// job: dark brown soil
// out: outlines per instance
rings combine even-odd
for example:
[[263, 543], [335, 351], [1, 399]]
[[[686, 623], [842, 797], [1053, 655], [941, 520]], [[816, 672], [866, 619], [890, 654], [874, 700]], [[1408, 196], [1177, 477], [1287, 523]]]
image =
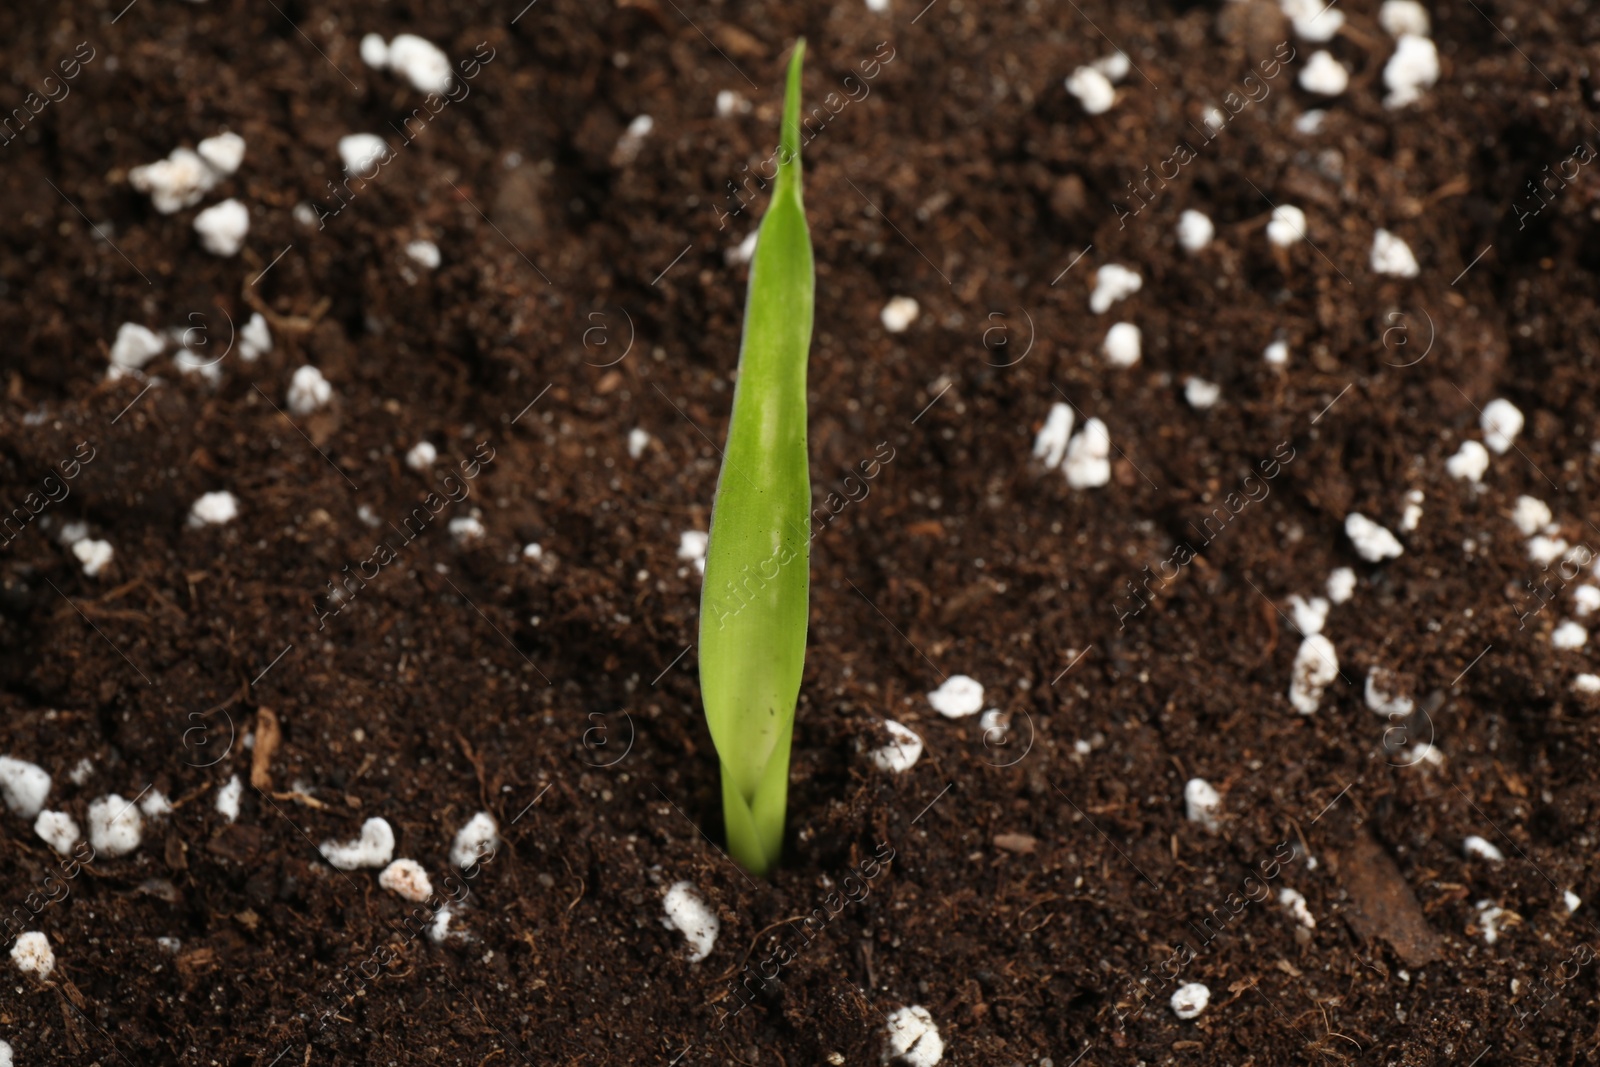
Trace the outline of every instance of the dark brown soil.
[[[1353, 74], [1317, 135], [1293, 128], [1313, 100], [1294, 84], [1310, 44], [1135, 218], [1112, 207], [1290, 34], [1273, 4], [976, 4], [728, 4], [698, 0], [468, 5], [139, 0], [0, 11], [8, 110], [89, 41], [96, 57], [1, 153], [0, 499], [9, 513], [85, 441], [95, 459], [0, 552], [0, 751], [50, 770], [52, 809], [158, 788], [177, 804], [131, 855], [89, 862], [26, 925], [48, 933], [58, 964], [45, 982], [5, 966], [0, 1027], [19, 1064], [877, 1064], [893, 1010], [924, 1005], [957, 1064], [1591, 1063], [1600, 1045], [1594, 942], [1596, 879], [1598, 709], [1571, 688], [1594, 654], [1550, 647], [1571, 591], [1519, 625], [1541, 571], [1507, 516], [1520, 493], [1548, 501], [1566, 539], [1595, 546], [1598, 181], [1589, 167], [1522, 228], [1530, 180], [1594, 143], [1600, 23], [1591, 4], [1434, 4], [1443, 76], [1417, 107], [1385, 111], [1381, 70], [1394, 46], [1361, 0], [1330, 49]], [[877, 56], [876, 77], [806, 148], [806, 191], [819, 275], [810, 418], [818, 503], [885, 441], [896, 458], [815, 540], [810, 654], [795, 733], [788, 855], [769, 882], [746, 878], [721, 855], [717, 770], [695, 685], [699, 576], [675, 556], [681, 531], [707, 528], [740, 333], [746, 271], [724, 257], [754, 226], [761, 200], [719, 229], [729, 189], [772, 150], [783, 57], [797, 34], [810, 38], [805, 91], [817, 103]], [[405, 930], [406, 906], [368, 871], [335, 872], [314, 846], [381, 814], [440, 886], [454, 830], [479, 809], [494, 812], [507, 843], [471, 882], [444, 945]], [[123, 321], [163, 330], [203, 324], [219, 349], [254, 309], [268, 315], [277, 346], [255, 364], [230, 353], [216, 386], [156, 359], [158, 383], [106, 379], [108, 347]], [[410, 32], [491, 61], [408, 145], [397, 131], [423, 95], [357, 57], [361, 34]], [[247, 139], [245, 165], [196, 207], [163, 217], [127, 185], [127, 171], [229, 127]], [[480, 444], [495, 457], [449, 510], [319, 631], [320, 595]], [[1291, 710], [1289, 596], [1318, 594], [1339, 565], [1361, 580], [1326, 623], [1343, 672], [1312, 717]], [[1029, 460], [1034, 433], [1062, 397], [1107, 423], [1117, 448], [1111, 485], [1079, 492]], [[1128, 587], [1285, 442], [1294, 460], [1146, 609], [1118, 624]], [[895, 859], [723, 1030], [731, 984], [885, 842]], [[394, 161], [322, 229], [295, 220], [296, 204], [332, 201], [339, 137], [366, 129], [398, 146]], [[1443, 468], [1497, 395], [1526, 412], [1527, 429], [1475, 492]], [[5, 914], [29, 905], [59, 863], [23, 818], [2, 815], [0, 864]], [[1014, 727], [1007, 747], [930, 710], [925, 694], [956, 672], [975, 676]], [[667, 886], [691, 880], [722, 917], [714, 952], [698, 965], [660, 919]], [[1109, 114], [1086, 117], [1061, 80], [1111, 50], [1102, 31], [1138, 63]], [[1397, 752], [1361, 693], [1371, 666], [1401, 670], [1424, 709]], [[1212, 1003], [1194, 1023], [1174, 1018], [1168, 978], [1136, 1018], [1132, 990], [1188, 945]], [[1342, 531], [1351, 510], [1396, 529], [1410, 489], [1426, 500], [1400, 559], [1364, 563]], [[223, 260], [198, 247], [193, 215], [229, 195], [252, 212], [245, 251]], [[904, 777], [872, 767], [886, 716], [920, 732], [928, 750]], [[293, 370], [309, 362], [333, 383], [334, 405], [293, 422], [281, 409]], [[1086, 310], [1093, 272], [1114, 261], [1141, 271], [1144, 289], [1103, 316]], [[1403, 236], [1423, 267], [1414, 280], [1379, 277], [1367, 263], [1378, 226]], [[108, 570], [91, 579], [57, 535], [72, 520], [115, 547]], [[1262, 231], [1273, 203], [1303, 206], [1313, 243], [1274, 251]], [[1184, 818], [1183, 785], [1199, 775], [1225, 794], [1219, 834]], [[1266, 900], [1201, 928], [1273, 855], [1287, 855]], [[1143, 328], [1144, 362], [1108, 369], [1097, 348], [1119, 318]], [[1191, 257], [1173, 239], [1178, 213], [1192, 206], [1217, 221], [1217, 242]], [[189, 504], [220, 488], [240, 498], [233, 524], [188, 529]], [[922, 303], [911, 330], [887, 336], [877, 313], [897, 293]], [[613, 156], [619, 135], [642, 112], [656, 124], [632, 163]], [[281, 744], [249, 784], [266, 708], [281, 722]], [[214, 791], [236, 773], [247, 783], [236, 824], [215, 810]], [[415, 473], [402, 458], [423, 437], [439, 445], [439, 472]], [[476, 508], [487, 536], [458, 547], [444, 525]], [[404, 255], [414, 238], [437, 241], [444, 264], [430, 275]], [[1222, 386], [1210, 412], [1184, 403], [1189, 374]], [[1318, 925], [1303, 931], [1275, 896], [1300, 890]], [[1486, 944], [1478, 901], [1516, 913]], [[1503, 863], [1462, 857], [1469, 833], [1500, 847]], [[749, 97], [751, 114], [714, 117], [721, 89]], [[1280, 335], [1292, 359], [1276, 371], [1260, 355]], [[626, 450], [635, 426], [654, 436], [637, 461]], [[1442, 760], [1414, 759], [1429, 733]]]

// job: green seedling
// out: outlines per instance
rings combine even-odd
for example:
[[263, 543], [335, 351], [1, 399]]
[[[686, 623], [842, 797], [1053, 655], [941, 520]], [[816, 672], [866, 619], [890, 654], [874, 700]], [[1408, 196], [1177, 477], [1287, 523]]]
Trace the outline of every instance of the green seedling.
[[813, 322], [815, 280], [812, 248], [803, 206], [800, 152], [800, 95], [804, 39], [799, 40], [789, 64], [774, 188], [759, 230], [751, 268], [733, 408], [715, 499], [706, 561], [700, 623], [700, 677], [705, 714], [719, 758], [727, 838], [731, 857], [751, 872], [765, 875], [780, 855], [784, 827], [792, 729], [804, 661], [808, 620], [810, 492], [807, 439], [806, 372]]

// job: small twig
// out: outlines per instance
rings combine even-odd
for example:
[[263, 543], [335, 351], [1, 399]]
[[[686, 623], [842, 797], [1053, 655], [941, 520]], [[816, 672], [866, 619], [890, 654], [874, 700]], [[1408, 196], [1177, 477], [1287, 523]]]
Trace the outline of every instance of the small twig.
[[721, 982], [726, 980], [738, 972], [753, 953], [757, 943], [763, 935], [778, 927], [797, 920], [802, 920], [809, 916], [799, 915], [777, 921], [764, 928], [755, 935], [745, 954], [733, 968], [715, 980]]
[[475, 751], [472, 745], [458, 730], [455, 734], [457, 740], [466, 758], [474, 767], [480, 788], [480, 800], [485, 811], [491, 807], [488, 796], [485, 772], [481, 755]]
[[328, 810], [328, 805], [314, 797], [299, 791], [290, 791], [286, 792], [273, 792], [269, 794], [274, 800], [292, 801], [317, 810]]
[[1043, 928], [1053, 917], [1054, 913], [1048, 914], [1040, 923], [1033, 927], [1025, 927], [1021, 925], [1022, 918], [1035, 908], [1058, 899], [1056, 895], [1050, 895], [1040, 899], [1029, 905], [1017, 917], [1018, 928], [1025, 933], [1031, 933]]
[[271, 791], [271, 761], [281, 742], [281, 730], [275, 713], [265, 706], [257, 707], [256, 718], [255, 743], [252, 752], [250, 783], [256, 790]]

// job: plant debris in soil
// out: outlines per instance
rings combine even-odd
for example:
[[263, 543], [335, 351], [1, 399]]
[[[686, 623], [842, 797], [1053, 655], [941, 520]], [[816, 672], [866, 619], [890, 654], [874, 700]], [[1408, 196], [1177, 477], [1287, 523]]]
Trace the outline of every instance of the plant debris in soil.
[[[1600, 684], [1594, 660], [1597, 427], [1595, 20], [1580, 4], [1118, 4], [834, 3], [182, 4], [102, 0], [0, 10], [5, 69], [0, 276], [0, 916], [0, 1061], [42, 1064], [1165, 1064], [1592, 1062], [1600, 1039], [1593, 958]], [[717, 762], [700, 713], [695, 646], [703, 557], [785, 58], [807, 36], [807, 200], [818, 272], [810, 379], [814, 597], [782, 863], [755, 880], [722, 855]]]

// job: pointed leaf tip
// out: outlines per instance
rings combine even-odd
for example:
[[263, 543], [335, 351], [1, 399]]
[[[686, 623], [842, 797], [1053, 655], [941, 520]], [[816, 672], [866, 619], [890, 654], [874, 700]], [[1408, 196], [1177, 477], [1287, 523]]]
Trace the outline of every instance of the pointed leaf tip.
[[801, 78], [806, 42], [802, 36], [796, 42], [789, 63], [780, 136], [779, 167], [777, 186], [779, 191], [792, 189], [797, 198], [801, 192], [800, 138], [801, 112]]

